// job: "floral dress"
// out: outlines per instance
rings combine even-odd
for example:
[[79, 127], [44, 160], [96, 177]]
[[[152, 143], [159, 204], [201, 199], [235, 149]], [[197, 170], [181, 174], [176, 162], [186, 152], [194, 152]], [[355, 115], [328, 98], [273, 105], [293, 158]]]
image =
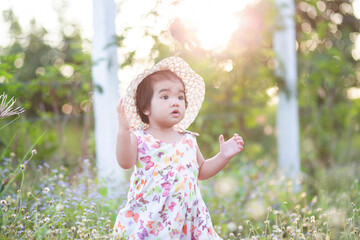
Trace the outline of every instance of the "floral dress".
[[128, 199], [124, 208], [119, 211], [114, 227], [114, 232], [115, 239], [179, 239], [200, 240], [221, 239], [214, 230], [208, 210], [201, 196], [200, 190], [198, 186], [198, 164], [196, 158], [196, 139], [191, 133], [185, 133], [180, 141], [176, 143], [166, 143], [156, 139], [151, 135], [142, 130], [137, 130], [133, 132], [136, 136], [138, 140], [138, 159], [133, 173], [130, 180], [130, 188], [128, 194]]

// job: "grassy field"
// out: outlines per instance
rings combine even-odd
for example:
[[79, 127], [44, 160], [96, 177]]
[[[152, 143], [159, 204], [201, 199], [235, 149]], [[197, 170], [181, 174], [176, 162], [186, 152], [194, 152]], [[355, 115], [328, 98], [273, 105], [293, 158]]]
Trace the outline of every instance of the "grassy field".
[[[210, 211], [217, 232], [225, 239], [358, 239], [360, 192], [356, 165], [319, 171], [316, 178], [304, 175], [299, 183], [301, 191], [293, 191], [295, 183], [286, 179], [277, 173], [274, 165], [264, 162], [244, 163], [242, 167], [225, 171], [210, 180], [199, 182], [203, 197]], [[35, 165], [36, 157], [29, 162], [25, 161], [19, 165], [16, 156], [12, 155], [0, 162], [0, 173], [2, 177], [2, 186], [0, 211], [1, 239], [106, 239], [110, 237], [117, 212], [125, 203], [127, 187], [123, 191], [120, 197], [112, 197], [99, 179], [96, 178], [95, 169], [87, 159], [83, 163], [83, 169], [81, 173], [73, 174], [64, 166], [54, 170], [50, 164]]]

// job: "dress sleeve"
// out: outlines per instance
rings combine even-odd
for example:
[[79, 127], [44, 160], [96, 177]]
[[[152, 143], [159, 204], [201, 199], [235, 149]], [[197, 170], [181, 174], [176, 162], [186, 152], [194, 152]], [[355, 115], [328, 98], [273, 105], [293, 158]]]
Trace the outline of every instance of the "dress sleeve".
[[198, 145], [196, 136], [193, 134], [188, 134], [191, 136], [188, 138], [192, 139], [192, 140], [194, 147], [194, 151], [196, 162], [196, 166], [199, 171], [200, 171], [200, 169], [202, 165], [203, 162], [199, 164], [197, 156], [197, 149], [199, 148]]
[[193, 134], [191, 134], [192, 140], [193, 138], [194, 146], [197, 146], [198, 148], [197, 140], [196, 136]]
[[137, 137], [139, 136], [139, 130], [137, 129], [138, 130], [134, 130], [130, 133], [133, 134]]
[[138, 129], [135, 130], [130, 133], [136, 136], [135, 137], [138, 139], [138, 143], [139, 142], [139, 138], [140, 140], [142, 134], [142, 130]]

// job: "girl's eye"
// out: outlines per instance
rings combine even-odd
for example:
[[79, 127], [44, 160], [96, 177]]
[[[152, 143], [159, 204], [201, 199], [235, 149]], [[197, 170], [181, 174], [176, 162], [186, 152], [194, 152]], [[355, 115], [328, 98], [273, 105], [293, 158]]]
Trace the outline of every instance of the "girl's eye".
[[168, 99], [168, 96], [164, 95], [166, 96], [163, 96], [160, 98], [165, 100]]
[[183, 96], [179, 96], [178, 99], [180, 100], [184, 100], [184, 97]]

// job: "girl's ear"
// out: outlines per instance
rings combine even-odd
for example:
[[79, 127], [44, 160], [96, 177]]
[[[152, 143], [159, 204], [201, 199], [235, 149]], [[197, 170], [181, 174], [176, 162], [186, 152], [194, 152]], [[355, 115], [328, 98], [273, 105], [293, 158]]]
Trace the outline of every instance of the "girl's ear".
[[147, 116], [151, 115], [150, 114], [150, 110], [148, 109], [144, 110], [143, 113]]

